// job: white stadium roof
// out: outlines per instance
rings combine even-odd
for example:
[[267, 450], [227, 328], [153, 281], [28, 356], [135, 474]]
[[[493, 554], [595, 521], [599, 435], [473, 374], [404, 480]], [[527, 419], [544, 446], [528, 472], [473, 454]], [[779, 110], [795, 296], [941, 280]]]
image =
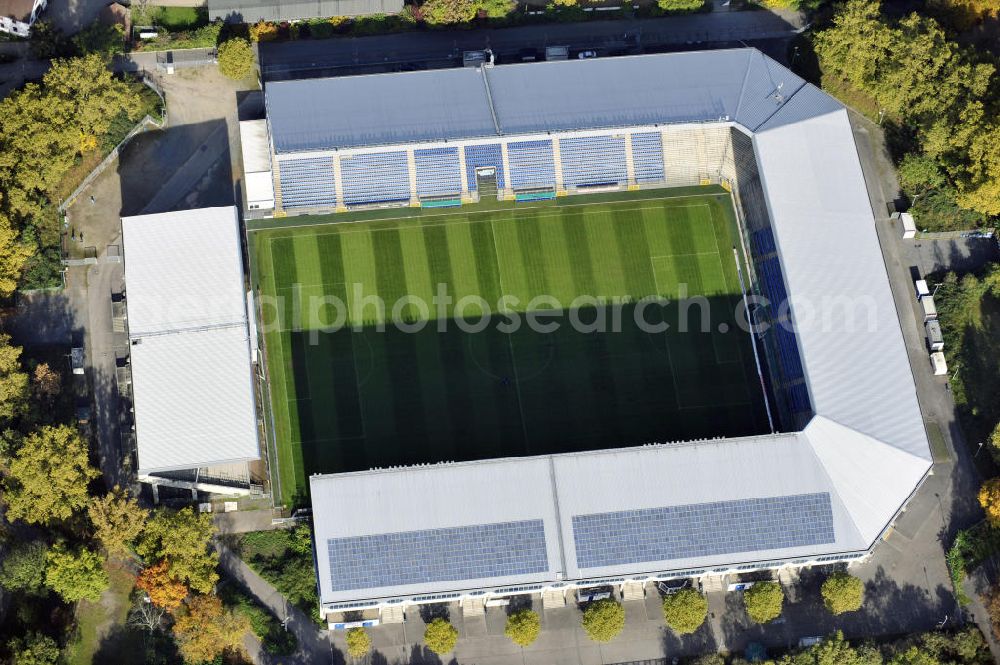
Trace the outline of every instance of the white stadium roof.
[[196, 468], [259, 457], [238, 219], [234, 207], [220, 207], [122, 218], [130, 344], [139, 473]]
[[[479, 589], [546, 577], [548, 583], [856, 554], [871, 548], [932, 466], [929, 446], [847, 111], [835, 100], [754, 49], [733, 50], [502, 66], [493, 69], [392, 74], [267, 84], [269, 119], [276, 152], [460, 139], [475, 135], [592, 129], [693, 121], [734, 123], [751, 138], [790, 301], [813, 416], [801, 432], [543, 457], [436, 465], [311, 477], [322, 604]], [[410, 128], [363, 109], [405, 96], [407, 104], [392, 107], [408, 114], [418, 107], [421, 124]], [[462, 549], [465, 542], [490, 543], [473, 554]], [[339, 113], [340, 100], [349, 100], [353, 113]], [[312, 105], [334, 105], [325, 113], [313, 112]], [[297, 121], [311, 117], [307, 132]]]

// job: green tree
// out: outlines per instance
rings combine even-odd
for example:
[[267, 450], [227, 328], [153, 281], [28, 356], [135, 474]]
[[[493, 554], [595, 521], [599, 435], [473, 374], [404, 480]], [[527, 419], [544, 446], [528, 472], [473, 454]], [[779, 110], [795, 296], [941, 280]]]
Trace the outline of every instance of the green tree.
[[135, 499], [116, 486], [112, 491], [103, 496], [91, 499], [87, 511], [94, 526], [95, 536], [110, 555], [126, 555], [130, 553], [135, 542], [142, 531], [150, 512], [140, 507]]
[[658, 4], [659, 8], [667, 12], [674, 13], [688, 13], [700, 10], [704, 5], [703, 0], [658, 0]]
[[47, 555], [47, 567], [45, 575], [46, 585], [68, 602], [75, 602], [83, 599], [98, 601], [102, 592], [109, 587], [109, 577], [103, 566], [102, 558], [95, 552], [85, 549], [70, 551], [60, 544], [50, 550]]
[[708, 608], [707, 599], [695, 589], [684, 589], [678, 592], [664, 597], [663, 602], [663, 613], [667, 625], [679, 634], [687, 634], [695, 632], [704, 622], [707, 616]]
[[[0, 422], [7, 421], [24, 412], [27, 405], [29, 390], [29, 378], [27, 373], [23, 371], [20, 361], [22, 351], [21, 347], [11, 345], [10, 335], [0, 334]], [[2, 243], [2, 224], [0, 224], [0, 243]], [[0, 259], [0, 267], [4, 261]]]
[[254, 57], [252, 47], [247, 40], [240, 38], [233, 38], [224, 42], [218, 47], [217, 58], [219, 70], [224, 76], [236, 80], [244, 80], [252, 74], [254, 66]]
[[904, 156], [899, 166], [898, 171], [900, 183], [904, 190], [914, 195], [918, 195], [930, 189], [938, 189], [944, 187], [947, 183], [945, 176], [936, 161], [926, 156], [911, 153]]
[[170, 574], [175, 578], [186, 583], [191, 589], [204, 593], [210, 593], [218, 579], [216, 569], [219, 555], [211, 549], [211, 540], [215, 533], [215, 527], [208, 513], [196, 513], [189, 507], [178, 511], [164, 510], [156, 511], [147, 523], [137, 544], [137, 551], [148, 563], [165, 559], [170, 562]]
[[109, 60], [115, 55], [124, 52], [125, 40], [123, 25], [117, 24], [109, 25], [98, 20], [82, 30], [73, 39], [73, 43], [80, 54], [98, 54], [103, 58]]
[[528, 608], [524, 608], [513, 612], [508, 616], [505, 631], [505, 635], [518, 645], [524, 647], [528, 646], [534, 642], [540, 633], [541, 627], [539, 614]]
[[[25, 263], [35, 254], [35, 248], [23, 240], [7, 218], [0, 213], [0, 298], [6, 298], [13, 294], [24, 269]], [[0, 400], [0, 411], [5, 407]]]
[[96, 147], [98, 138], [107, 133], [112, 123], [123, 115], [133, 119], [141, 108], [141, 101], [133, 87], [112, 75], [101, 56], [95, 54], [82, 58], [53, 61], [40, 86], [33, 83], [0, 101], [0, 191], [4, 192], [3, 207], [16, 226], [27, 220], [35, 223], [44, 218], [45, 206], [53, 197], [53, 193], [80, 153]]
[[439, 617], [432, 620], [426, 627], [424, 637], [424, 641], [428, 649], [437, 654], [442, 655], [451, 652], [454, 648], [457, 642], [459, 634], [457, 630], [448, 620]]
[[864, 585], [861, 580], [843, 571], [839, 571], [831, 574], [822, 584], [821, 592], [826, 608], [835, 615], [856, 611], [860, 609], [864, 599]]
[[590, 639], [599, 642], [608, 642], [618, 636], [624, 628], [625, 620], [625, 612], [622, 604], [610, 599], [604, 599], [590, 603], [583, 612], [582, 621], [582, 627]]
[[360, 659], [367, 655], [370, 651], [372, 646], [372, 642], [370, 637], [365, 629], [360, 627], [356, 627], [348, 630], [346, 636], [347, 651], [350, 656], [355, 659]]
[[32, 595], [44, 594], [45, 582], [45, 576], [48, 548], [46, 544], [38, 540], [17, 543], [6, 555], [0, 566], [0, 586], [9, 591]]
[[32, 632], [22, 638], [15, 638], [10, 645], [11, 659], [12, 665], [55, 665], [61, 662], [61, 652], [56, 641], [46, 635]]
[[89, 466], [87, 443], [72, 426], [45, 426], [25, 439], [10, 465], [8, 477], [6, 481], [8, 510], [8, 520], [21, 519], [27, 522], [47, 524], [57, 520], [67, 520], [76, 511], [86, 506], [88, 501], [87, 484], [100, 473]]
[[781, 661], [781, 665], [883, 665], [883, 658], [878, 649], [867, 645], [852, 647], [844, 638], [842, 633], [838, 631], [822, 640], [819, 644], [813, 646], [791, 657], [786, 657]]
[[757, 582], [749, 589], [744, 592], [744, 602], [748, 617], [756, 623], [766, 623], [780, 616], [784, 599], [784, 593], [779, 584], [775, 582]]

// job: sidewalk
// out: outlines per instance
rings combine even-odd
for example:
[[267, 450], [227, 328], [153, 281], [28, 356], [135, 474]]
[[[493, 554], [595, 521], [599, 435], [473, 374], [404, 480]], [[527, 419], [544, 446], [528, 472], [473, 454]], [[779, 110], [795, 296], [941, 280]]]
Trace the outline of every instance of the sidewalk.
[[[216, 547], [220, 555], [220, 565], [227, 575], [241, 583], [250, 594], [267, 607], [281, 620], [287, 620], [287, 629], [295, 634], [299, 645], [298, 652], [290, 656], [278, 657], [267, 656], [266, 662], [282, 665], [302, 664], [339, 663], [345, 662], [340, 652], [335, 651], [327, 633], [302, 611], [288, 602], [273, 586], [254, 572], [231, 550], [219, 542]], [[258, 655], [264, 653], [258, 650]]]

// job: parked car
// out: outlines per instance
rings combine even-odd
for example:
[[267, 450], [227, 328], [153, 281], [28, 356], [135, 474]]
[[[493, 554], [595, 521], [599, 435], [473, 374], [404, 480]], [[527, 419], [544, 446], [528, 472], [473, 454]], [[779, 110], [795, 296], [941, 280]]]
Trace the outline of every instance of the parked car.
[[577, 55], [578, 59], [588, 59], [597, 57], [597, 52], [593, 50], [586, 50], [581, 52]]

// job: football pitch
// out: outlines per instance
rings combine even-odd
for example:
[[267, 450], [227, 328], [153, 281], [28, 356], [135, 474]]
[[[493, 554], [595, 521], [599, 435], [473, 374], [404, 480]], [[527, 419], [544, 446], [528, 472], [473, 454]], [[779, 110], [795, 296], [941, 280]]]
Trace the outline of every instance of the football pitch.
[[767, 423], [749, 335], [736, 324], [742, 306], [734, 251], [733, 210], [729, 194], [718, 188], [645, 191], [614, 197], [576, 196], [543, 203], [470, 206], [445, 211], [401, 210], [335, 215], [322, 224], [298, 223], [298, 218], [277, 219], [272, 228], [251, 232], [255, 286], [261, 310], [274, 442], [269, 442], [276, 497], [287, 503], [303, 499], [311, 474], [415, 464], [577, 451], [765, 432]]

